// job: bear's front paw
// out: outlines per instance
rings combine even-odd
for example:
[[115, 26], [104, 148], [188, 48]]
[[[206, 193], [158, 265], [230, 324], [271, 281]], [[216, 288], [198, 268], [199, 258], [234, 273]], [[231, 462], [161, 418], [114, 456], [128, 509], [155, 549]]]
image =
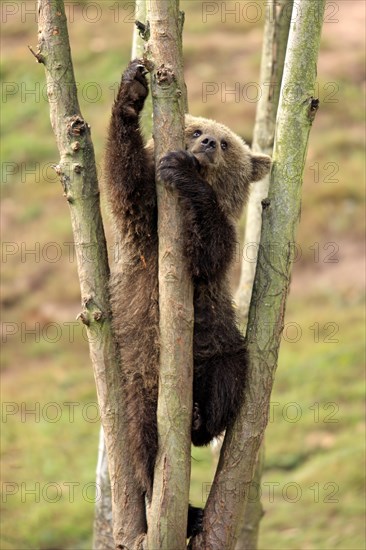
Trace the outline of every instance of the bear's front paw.
[[178, 151], [170, 152], [161, 159], [159, 166], [159, 178], [167, 185], [173, 188], [178, 187], [188, 178], [190, 179], [200, 171], [200, 165], [197, 159], [192, 153], [182, 150]]
[[121, 82], [116, 101], [115, 108], [120, 111], [128, 118], [136, 118], [143, 108], [144, 102], [148, 94], [148, 85], [146, 77], [147, 71], [142, 60], [136, 59], [131, 61], [122, 76]]

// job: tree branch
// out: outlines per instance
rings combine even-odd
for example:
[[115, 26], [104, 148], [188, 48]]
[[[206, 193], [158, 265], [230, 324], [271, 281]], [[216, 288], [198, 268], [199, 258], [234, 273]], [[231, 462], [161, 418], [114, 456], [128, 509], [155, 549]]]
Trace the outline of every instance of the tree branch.
[[60, 177], [69, 206], [74, 237], [83, 308], [80, 317], [86, 326], [102, 421], [107, 448], [113, 500], [113, 529], [116, 546], [131, 546], [135, 536], [145, 528], [144, 512], [142, 495], [136, 492], [130, 482], [131, 477], [130, 462], [124, 444], [125, 429], [123, 404], [121, 400], [121, 378], [115, 343], [111, 331], [110, 306], [107, 292], [109, 275], [106, 241], [100, 212], [99, 193], [93, 148], [89, 127], [82, 117], [78, 103], [63, 0], [38, 0], [38, 19], [39, 37], [37, 54], [45, 66], [51, 121], [60, 154], [60, 161], [56, 169]]
[[243, 405], [234, 425], [227, 431], [214, 481], [206, 506], [204, 520], [204, 531], [194, 540], [193, 549], [203, 548], [207, 550], [231, 550], [235, 546], [240, 526], [239, 521], [244, 512], [253, 475], [257, 455], [268, 420], [269, 406], [284, 319], [292, 260], [291, 250], [300, 213], [302, 176], [306, 155], [308, 141], [315, 105], [312, 95], [315, 87], [316, 67], [325, 4], [325, 0], [314, 3], [310, 0], [299, 0], [298, 5], [301, 15], [291, 24], [282, 83], [277, 122], [269, 198], [264, 203], [261, 239], [257, 270], [249, 313], [249, 320], [247, 333], [248, 363], [247, 388]]
[[[147, 0], [135, 0], [135, 11], [136, 19], [133, 34], [131, 57], [131, 60], [139, 58], [142, 59], [145, 55], [146, 43], [149, 37], [149, 24], [147, 20]], [[145, 138], [150, 139], [152, 134], [152, 98], [150, 93], [145, 101], [144, 108], [140, 115], [140, 128], [142, 128]]]
[[265, 513], [261, 501], [261, 481], [265, 457], [264, 443], [261, 444], [257, 457], [254, 474], [249, 491], [250, 498], [249, 496], [245, 509], [244, 520], [241, 524], [240, 532], [235, 547], [236, 550], [253, 550], [257, 549], [260, 522]]
[[[293, 0], [270, 0], [266, 14], [262, 52], [260, 78], [260, 83], [262, 94], [257, 106], [252, 148], [254, 152], [267, 154], [272, 157], [277, 112], [293, 4]], [[237, 290], [235, 299], [238, 306], [238, 315], [245, 331], [246, 327], [255, 273], [262, 223], [262, 200], [268, 196], [270, 173], [264, 179], [252, 185], [246, 213], [245, 239], [243, 253], [240, 282]], [[258, 489], [260, 486], [264, 460], [264, 441], [257, 460], [253, 482], [252, 491], [258, 498], [248, 500], [241, 530], [236, 546], [237, 550], [253, 550], [257, 548], [260, 522], [264, 514]], [[251, 254], [249, 262], [247, 254]]]
[[[262, 93], [257, 106], [252, 148], [254, 152], [267, 154], [272, 157], [277, 111], [290, 24], [293, 0], [270, 0], [266, 14], [262, 52], [260, 79]], [[270, 175], [268, 174], [264, 179], [252, 185], [246, 213], [245, 239], [240, 281], [235, 298], [238, 308], [240, 321], [246, 326], [255, 273], [261, 232], [262, 218], [262, 200], [266, 198], [268, 194]]]
[[[191, 418], [192, 413], [193, 353], [192, 349], [193, 335], [193, 290], [182, 252], [180, 211], [176, 193], [169, 190], [159, 181], [157, 175], [159, 254], [159, 295], [160, 335], [159, 396], [157, 413], [158, 425], [158, 453], [156, 461], [153, 494], [148, 521], [149, 527], [147, 536], [148, 548], [185, 548], [190, 472]], [[179, 0], [164, 2], [148, 1], [148, 18], [150, 26], [150, 39], [148, 43], [148, 56], [153, 68], [151, 83], [153, 101], [155, 158], [156, 167], [164, 154], [170, 151], [184, 148], [184, 115], [186, 106], [181, 43], [182, 15], [179, 11]]]
[[98, 498], [95, 506], [94, 525], [93, 550], [113, 550], [115, 546], [114, 544], [112, 524], [112, 505], [111, 486], [109, 476], [108, 462], [103, 428], [101, 427], [99, 436], [98, 457], [96, 472], [96, 485], [98, 489]]

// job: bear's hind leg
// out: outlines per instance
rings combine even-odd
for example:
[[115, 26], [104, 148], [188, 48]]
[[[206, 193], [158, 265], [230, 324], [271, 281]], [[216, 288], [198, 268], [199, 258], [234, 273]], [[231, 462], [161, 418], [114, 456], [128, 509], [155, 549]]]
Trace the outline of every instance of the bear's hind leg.
[[156, 400], [148, 394], [138, 376], [134, 376], [128, 387], [126, 403], [128, 428], [128, 444], [132, 463], [134, 467], [135, 477], [141, 488], [146, 494], [147, 499], [151, 501], [152, 494], [154, 470], [158, 444], [157, 435], [156, 412]]
[[203, 513], [204, 513], [202, 508], [195, 507], [189, 504], [188, 511], [187, 535], [187, 538], [193, 537], [202, 531], [203, 525]]
[[241, 404], [245, 380], [246, 360], [246, 352], [244, 348], [240, 348], [235, 352], [216, 355], [195, 365], [193, 397], [194, 402], [192, 428], [192, 441], [195, 446], [207, 445], [213, 438], [218, 436], [226, 429], [228, 425], [235, 417]]

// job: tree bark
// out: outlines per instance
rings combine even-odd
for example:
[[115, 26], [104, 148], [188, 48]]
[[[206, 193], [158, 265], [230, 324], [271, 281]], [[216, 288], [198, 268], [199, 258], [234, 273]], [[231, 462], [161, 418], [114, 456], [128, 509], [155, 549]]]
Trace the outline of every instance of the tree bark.
[[[143, 58], [145, 51], [145, 40], [142, 34], [142, 30], [140, 29], [138, 24], [135, 24], [133, 32], [132, 46], [131, 55], [131, 60], [138, 58]], [[146, 0], [135, 0], [135, 13], [136, 23], [141, 23], [146, 26], [147, 17]], [[145, 101], [144, 110], [146, 107], [146, 103]]]
[[[136, 492], [131, 482], [132, 476], [127, 451], [124, 447], [125, 432], [123, 403], [121, 399], [121, 379], [116, 347], [111, 330], [111, 321], [108, 290], [109, 269], [104, 231], [100, 212], [99, 193], [93, 147], [90, 134], [90, 128], [80, 114], [70, 49], [63, 0], [38, 0], [38, 25], [39, 31], [38, 52], [33, 54], [45, 66], [51, 121], [60, 154], [60, 161], [56, 168], [61, 180], [66, 198], [69, 205], [74, 238], [83, 309], [79, 316], [86, 326], [103, 428], [107, 447], [113, 506], [113, 530], [116, 547], [131, 547], [135, 537], [145, 529], [144, 511], [142, 495]], [[96, 541], [96, 547], [102, 548], [102, 542]]]
[[101, 426], [99, 438], [98, 459], [96, 473], [97, 499], [95, 509], [94, 523], [93, 550], [113, 550], [115, 546], [114, 543], [112, 525], [112, 503], [111, 486], [109, 476], [108, 462], [103, 429]]
[[256, 461], [253, 479], [250, 486], [247, 503], [245, 509], [244, 520], [241, 524], [240, 532], [235, 547], [236, 550], [256, 550], [258, 542], [260, 522], [265, 513], [261, 501], [261, 481], [265, 457], [264, 441], [259, 450]]
[[197, 536], [193, 544], [193, 549], [218, 550], [230, 550], [235, 547], [240, 527], [239, 520], [243, 516], [254, 471], [257, 455], [268, 420], [269, 406], [283, 325], [292, 261], [292, 255], [295, 232], [300, 216], [302, 178], [310, 130], [319, 102], [313, 98], [316, 76], [316, 63], [318, 54], [325, 1], [298, 0], [299, 15], [291, 24], [279, 103], [269, 197], [263, 203], [262, 230], [257, 269], [250, 308], [247, 335], [248, 359], [247, 387], [242, 408], [234, 424], [227, 431], [215, 477], [205, 510], [203, 533]]
[[[185, 548], [190, 475], [190, 455], [193, 371], [193, 288], [184, 260], [182, 250], [180, 211], [176, 193], [169, 190], [159, 180], [157, 175], [159, 254], [159, 289], [160, 339], [159, 392], [157, 415], [158, 425], [158, 453], [156, 461], [152, 502], [148, 517], [147, 545], [149, 549], [164, 549], [169, 550]], [[179, 12], [179, 1], [159, 2], [148, 0], [148, 18], [150, 26], [150, 37], [147, 48], [149, 60], [152, 66], [151, 78], [156, 166], [166, 152], [184, 148], [184, 118], [186, 103], [182, 56], [182, 36], [183, 14]]]
[[[147, 25], [147, 0], [135, 0], [135, 15], [136, 19], [133, 34], [131, 57], [131, 59], [143, 58], [145, 56], [146, 42], [148, 38], [149, 28]], [[140, 115], [140, 128], [142, 128], [143, 133], [146, 138], [150, 139], [152, 132], [152, 98], [150, 93], [145, 101], [143, 110]]]
[[[254, 152], [267, 154], [272, 156], [278, 104], [292, 10], [293, 0], [271, 0], [267, 5], [262, 52], [260, 76], [260, 82], [261, 96], [257, 106], [252, 148]], [[246, 213], [245, 239], [243, 253], [240, 281], [235, 298], [238, 308], [238, 312], [241, 323], [246, 326], [255, 273], [262, 223], [262, 200], [266, 198], [268, 194], [270, 175], [268, 174], [264, 179], [252, 185]]]
[[[267, 5], [262, 52], [260, 78], [261, 96], [257, 106], [252, 148], [254, 152], [267, 154], [272, 157], [277, 112], [290, 24], [293, 4], [293, 0], [271, 0]], [[246, 213], [245, 239], [244, 244], [240, 280], [235, 299], [238, 306], [238, 315], [244, 331], [246, 327], [257, 261], [262, 221], [262, 200], [268, 196], [270, 173], [262, 180], [255, 183], [252, 187]], [[265, 454], [263, 441], [262, 447], [257, 459], [251, 492], [259, 498], [248, 499], [241, 531], [236, 546], [236, 550], [255, 550], [257, 546], [260, 522], [264, 514], [259, 492]]]

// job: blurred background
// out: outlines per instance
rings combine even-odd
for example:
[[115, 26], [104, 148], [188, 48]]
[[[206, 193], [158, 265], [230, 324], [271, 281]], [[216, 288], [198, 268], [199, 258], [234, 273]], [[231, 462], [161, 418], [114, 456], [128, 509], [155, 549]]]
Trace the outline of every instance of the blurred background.
[[[304, 179], [301, 223], [297, 235], [297, 250], [266, 439], [266, 463], [261, 494], [266, 513], [261, 524], [259, 549], [364, 549], [364, 280], [365, 274], [364, 219], [365, 166], [364, 162], [365, 112], [365, 1], [347, 0], [327, 3], [318, 68], [317, 90], [321, 103], [311, 134]], [[1, 120], [2, 340], [1, 347], [2, 369], [2, 504], [1, 549], [91, 549], [95, 488], [95, 477], [99, 424], [94, 382], [85, 333], [76, 318], [80, 310], [80, 298], [69, 213], [58, 178], [52, 169], [59, 157], [50, 123], [43, 66], [37, 64], [26, 45], [37, 46], [36, 1], [2, 1], [2, 87]], [[186, 15], [184, 38], [185, 71], [191, 113], [217, 119], [251, 142], [259, 88], [248, 84], [258, 83], [265, 2], [207, 2], [188, 0], [181, 3]], [[91, 128], [101, 180], [106, 133], [111, 106], [120, 76], [130, 57], [134, 2], [79, 2], [66, 2], [72, 53], [81, 109]], [[211, 449], [194, 450], [192, 473], [192, 502], [201, 506], [206, 497], [215, 467]], [[103, 201], [103, 212], [108, 236], [110, 224]]]

